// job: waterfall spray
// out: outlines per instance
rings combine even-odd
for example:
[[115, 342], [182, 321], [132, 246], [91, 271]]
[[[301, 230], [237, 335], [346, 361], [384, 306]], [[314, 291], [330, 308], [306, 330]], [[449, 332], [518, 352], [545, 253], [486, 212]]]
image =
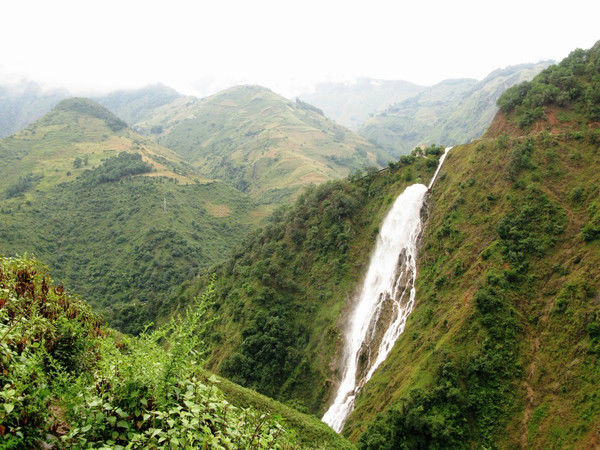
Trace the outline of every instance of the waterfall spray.
[[428, 187], [422, 184], [415, 184], [408, 187], [398, 197], [384, 220], [354, 309], [351, 313], [345, 336], [343, 375], [334, 400], [322, 419], [337, 432], [341, 431], [348, 416], [353, 408], [357, 394], [379, 366], [386, 358], [403, 330], [415, 300], [415, 281], [417, 273], [417, 244], [422, 229], [421, 212], [427, 192], [431, 189], [447, 154], [451, 147], [448, 147], [442, 157]]

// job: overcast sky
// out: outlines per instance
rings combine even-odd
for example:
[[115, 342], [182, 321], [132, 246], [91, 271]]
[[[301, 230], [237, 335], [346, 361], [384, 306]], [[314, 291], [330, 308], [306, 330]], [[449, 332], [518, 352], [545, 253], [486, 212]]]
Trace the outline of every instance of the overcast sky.
[[348, 80], [362, 76], [387, 79], [404, 79], [420, 84], [432, 84], [447, 78], [470, 77], [480, 79], [495, 68], [547, 59], [560, 60], [576, 47], [588, 48], [600, 39], [600, 0], [553, 1], [549, 0], [409, 1], [248, 0], [146, 1], [113, 0], [43, 1], [2, 1], [0, 8], [0, 79], [27, 77], [51, 86], [63, 86], [80, 93], [142, 86], [149, 83], [162, 82], [188, 94], [204, 95], [235, 84], [250, 83], [265, 85], [282, 94], [292, 96], [323, 80]]

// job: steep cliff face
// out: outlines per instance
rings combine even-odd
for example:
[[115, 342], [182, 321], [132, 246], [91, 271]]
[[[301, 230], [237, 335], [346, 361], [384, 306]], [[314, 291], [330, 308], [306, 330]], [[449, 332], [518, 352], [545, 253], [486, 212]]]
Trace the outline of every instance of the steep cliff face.
[[[549, 69], [531, 82], [506, 94], [510, 100], [517, 91], [517, 101], [505, 108], [507, 97], [499, 99], [502, 110], [482, 140], [452, 149], [429, 200], [429, 218], [421, 244], [416, 307], [390, 356], [364, 388], [343, 433], [356, 440], [367, 427], [359, 442], [363, 448], [395, 448], [401, 445], [462, 447], [466, 441], [476, 446], [551, 448], [569, 446], [587, 449], [598, 445], [600, 434], [599, 352], [600, 332], [600, 195], [597, 168], [600, 163], [600, 135], [595, 122], [594, 90], [599, 78], [598, 45], [589, 51], [577, 51], [559, 65]], [[552, 91], [551, 97], [532, 95]]]
[[[541, 445], [583, 444], [597, 432], [598, 418], [598, 335], [600, 264], [597, 221], [599, 195], [596, 168], [600, 162], [597, 133], [590, 133], [575, 143], [567, 136], [536, 135], [509, 139], [488, 139], [453, 149], [429, 200], [429, 217], [419, 257], [416, 306], [393, 352], [362, 393], [344, 433], [356, 438], [380, 411], [393, 407], [415, 415], [418, 426], [399, 419], [394, 427], [390, 412], [378, 424], [427, 434], [431, 440], [455, 437], [457, 443], [465, 437], [481, 443]], [[415, 413], [422, 406], [426, 412]]]

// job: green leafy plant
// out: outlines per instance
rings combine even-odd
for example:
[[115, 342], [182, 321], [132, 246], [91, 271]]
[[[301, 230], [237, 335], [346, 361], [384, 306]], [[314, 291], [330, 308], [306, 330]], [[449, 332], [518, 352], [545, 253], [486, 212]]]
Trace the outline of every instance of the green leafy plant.
[[212, 319], [207, 317], [214, 293], [211, 285], [177, 317], [153, 331], [146, 331], [138, 337], [120, 335], [104, 327], [101, 320], [81, 301], [66, 294], [62, 287], [53, 285], [43, 266], [29, 258], [0, 258], [0, 444], [2, 448], [33, 448], [42, 444], [82, 448], [114, 447], [131, 448], [178, 448], [182, 447], [231, 448], [290, 448], [295, 442], [292, 434], [282, 425], [281, 418], [252, 408], [236, 407], [225, 399], [214, 376], [206, 377], [201, 365], [206, 352], [204, 340]]

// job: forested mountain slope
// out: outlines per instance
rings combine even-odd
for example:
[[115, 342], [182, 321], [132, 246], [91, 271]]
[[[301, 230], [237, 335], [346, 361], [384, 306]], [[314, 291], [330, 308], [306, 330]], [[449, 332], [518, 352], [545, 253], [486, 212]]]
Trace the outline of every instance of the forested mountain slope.
[[201, 277], [183, 286], [181, 301], [192, 298], [215, 276], [215, 306], [219, 319], [212, 334], [209, 367], [237, 382], [278, 399], [286, 401], [302, 410], [322, 414], [329, 399], [336, 374], [336, 359], [342, 344], [341, 331], [349, 300], [356, 289], [356, 283], [365, 269], [381, 221], [395, 198], [411, 183], [428, 181], [436, 167], [441, 148], [433, 147], [423, 152], [419, 150], [382, 171], [324, 184], [304, 192], [292, 207], [275, 211], [264, 229], [251, 234], [226, 262], [208, 271]]
[[[355, 439], [367, 428], [359, 443], [365, 448], [396, 448], [404, 446], [461, 447], [465, 445], [511, 448], [596, 448], [600, 441], [600, 270], [600, 229], [599, 200], [600, 128], [598, 108], [600, 97], [600, 42], [589, 51], [577, 50], [557, 66], [551, 66], [529, 83], [523, 83], [507, 91], [498, 102], [501, 109], [483, 140], [452, 149], [430, 198], [428, 223], [423, 237], [417, 285], [417, 305], [393, 351], [362, 392], [343, 433]], [[379, 412], [387, 411], [368, 427]]]
[[208, 177], [221, 179], [264, 203], [279, 203], [296, 195], [302, 187], [312, 183], [319, 183], [344, 176], [355, 169], [386, 164], [390, 157], [386, 152], [369, 143], [359, 136], [323, 116], [319, 109], [300, 101], [292, 102], [261, 86], [236, 86], [204, 99], [189, 97], [181, 98], [154, 111], [152, 118], [136, 123], [136, 129], [155, 137], [159, 143], [175, 151]]
[[112, 325], [134, 333], [147, 321], [154, 318], [154, 312], [175, 286], [195, 275], [198, 269], [216, 263], [250, 228], [253, 218], [253, 202], [245, 195], [223, 183], [202, 178], [176, 154], [132, 132], [123, 121], [98, 104], [86, 99], [70, 99], [62, 102], [43, 118], [20, 133], [0, 141], [0, 174], [4, 183], [0, 196], [0, 251], [6, 254], [32, 252], [53, 269], [57, 278], [78, 293], [85, 295], [95, 307], [104, 312]]
[[[598, 43], [591, 51], [575, 51], [559, 65], [548, 68], [529, 83], [512, 88], [499, 100], [500, 112], [484, 138], [452, 149], [429, 198], [419, 258], [416, 306], [392, 352], [360, 394], [343, 433], [364, 448], [560, 447], [595, 448], [600, 441], [600, 352], [600, 195], [597, 168], [600, 163], [600, 124], [598, 114], [600, 79], [600, 47]], [[424, 158], [417, 152], [378, 174], [324, 185], [300, 197], [295, 207], [275, 214], [267, 227], [249, 237], [233, 258], [183, 288], [181, 302], [199, 292], [214, 271], [217, 277], [215, 309], [222, 317], [211, 333], [210, 366], [232, 379], [304, 409], [322, 414], [341, 374], [336, 371], [347, 313], [376, 238], [377, 228], [393, 200], [410, 182], [427, 181], [436, 165], [439, 148], [429, 148]]]
[[49, 448], [314, 448], [350, 449], [354, 447], [317, 419], [300, 413], [273, 400], [210, 374], [202, 368], [205, 351], [206, 311], [213, 297], [208, 289], [176, 320], [135, 338], [121, 334], [107, 327], [85, 302], [66, 293], [62, 285], [55, 285], [45, 267], [31, 258], [0, 258], [0, 442], [2, 449]]
[[492, 120], [497, 110], [496, 101], [506, 89], [522, 81], [531, 79], [552, 62], [547, 61], [534, 64], [524, 64], [496, 70], [480, 81], [469, 79], [446, 80], [424, 90], [416, 95], [391, 106], [367, 121], [360, 127], [359, 133], [370, 141], [382, 147], [396, 156], [410, 152], [417, 145], [443, 142], [446, 145], [454, 145], [468, 142], [474, 138], [480, 137]]

